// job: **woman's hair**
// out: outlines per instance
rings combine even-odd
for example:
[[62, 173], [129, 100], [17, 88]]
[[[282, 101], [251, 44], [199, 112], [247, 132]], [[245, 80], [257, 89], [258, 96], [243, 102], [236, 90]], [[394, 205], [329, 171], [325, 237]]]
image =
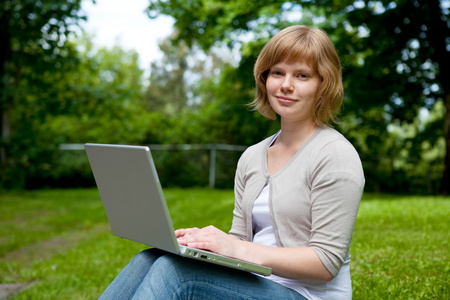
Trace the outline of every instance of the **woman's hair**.
[[324, 124], [329, 124], [330, 121], [337, 123], [336, 116], [341, 106], [344, 94], [343, 89], [341, 64], [334, 46], [326, 33], [322, 30], [318, 28], [311, 28], [301, 25], [287, 27], [271, 38], [261, 51], [254, 67], [254, 75], [257, 86], [256, 97], [250, 105], [253, 109], [257, 110], [264, 116], [271, 119], [276, 119], [276, 114], [269, 102], [267, 95], [266, 82], [269, 70], [275, 64], [286, 61], [288, 63], [299, 61], [304, 61], [319, 75], [322, 81], [318, 91], [318, 98], [316, 101], [314, 109], [314, 120], [320, 126]]

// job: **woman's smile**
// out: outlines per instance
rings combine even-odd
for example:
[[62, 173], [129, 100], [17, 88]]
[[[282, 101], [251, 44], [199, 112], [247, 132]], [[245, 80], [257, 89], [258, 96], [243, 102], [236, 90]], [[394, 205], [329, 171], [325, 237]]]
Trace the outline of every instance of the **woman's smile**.
[[288, 105], [298, 101], [298, 100], [291, 98], [283, 96], [276, 96], [276, 97], [280, 103], [281, 104], [283, 104]]

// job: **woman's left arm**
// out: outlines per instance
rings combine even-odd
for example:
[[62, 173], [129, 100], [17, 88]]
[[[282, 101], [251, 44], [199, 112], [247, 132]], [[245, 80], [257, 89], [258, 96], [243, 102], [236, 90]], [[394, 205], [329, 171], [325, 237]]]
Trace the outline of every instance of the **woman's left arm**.
[[239, 259], [272, 268], [273, 274], [286, 278], [305, 279], [313, 279], [323, 281], [329, 281], [334, 278], [331, 273], [327, 270], [313, 249], [308, 247], [297, 248], [283, 247], [271, 247], [240, 240], [233, 236], [229, 235], [213, 226], [209, 226], [201, 229], [197, 228], [181, 229], [175, 231], [179, 243], [186, 246], [211, 251], [226, 256]]

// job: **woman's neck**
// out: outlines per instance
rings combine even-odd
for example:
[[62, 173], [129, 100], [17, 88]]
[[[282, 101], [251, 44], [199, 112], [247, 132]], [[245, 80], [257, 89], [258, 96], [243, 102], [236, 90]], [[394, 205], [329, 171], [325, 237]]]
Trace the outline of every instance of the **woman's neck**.
[[282, 119], [281, 126], [281, 132], [277, 139], [276, 144], [282, 145], [287, 148], [293, 148], [297, 150], [311, 137], [319, 126], [313, 121], [303, 122], [285, 122], [284, 123]]
[[294, 124], [287, 124], [286, 122], [282, 122], [281, 131], [273, 144], [268, 148], [267, 161], [267, 165], [270, 176], [273, 176], [289, 163], [299, 150], [308, 140], [314, 133], [318, 126], [313, 122], [305, 122]]

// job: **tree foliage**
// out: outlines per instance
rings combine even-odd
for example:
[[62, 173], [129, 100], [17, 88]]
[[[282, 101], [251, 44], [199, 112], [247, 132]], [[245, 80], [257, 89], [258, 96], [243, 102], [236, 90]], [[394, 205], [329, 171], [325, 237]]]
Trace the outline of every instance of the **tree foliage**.
[[[448, 52], [449, 47], [448, 4], [444, 1], [401, 0], [395, 1], [342, 0], [268, 1], [171, 0], [151, 2], [149, 8], [151, 17], [161, 13], [171, 15], [177, 20], [174, 35], [160, 45], [164, 58], [153, 63], [148, 87], [143, 81], [135, 52], [122, 50], [120, 46], [96, 49], [86, 36], [74, 40], [71, 34], [82, 16], [79, 12], [80, 0], [10, 1], [0, 3], [0, 38], [3, 46], [0, 50], [0, 156], [1, 160], [0, 185], [29, 187], [91, 184], [89, 167], [82, 152], [58, 152], [58, 144], [93, 142], [139, 144], [200, 144], [217, 143], [252, 145], [279, 129], [277, 121], [267, 120], [258, 113], [250, 111], [247, 105], [254, 96], [253, 65], [260, 50], [270, 37], [286, 26], [300, 23], [324, 28], [335, 43], [343, 63], [346, 96], [340, 122], [337, 128], [347, 136], [359, 150], [364, 164], [368, 189], [375, 191], [408, 192], [432, 192], [438, 189], [438, 178], [443, 178], [440, 185], [443, 192], [448, 192], [449, 139]], [[205, 185], [209, 160], [208, 151], [170, 152], [153, 152], [162, 183], [181, 186]], [[238, 153], [218, 153], [218, 174], [223, 175], [221, 186], [230, 187]], [[239, 52], [238, 59], [230, 59], [229, 54]]]
[[[344, 76], [348, 85], [348, 99], [345, 109], [355, 112], [363, 121], [358, 127], [377, 127], [380, 134], [370, 136], [371, 144], [383, 144], [388, 133], [389, 124], [404, 127], [415, 125], [415, 136], [404, 139], [404, 143], [389, 150], [385, 155], [394, 156], [401, 151], [408, 150], [410, 159], [418, 161], [425, 142], [436, 148], [443, 140], [447, 142], [447, 151], [441, 184], [441, 191], [448, 193], [450, 178], [450, 132], [448, 126], [450, 118], [449, 54], [450, 39], [448, 8], [443, 7], [443, 2], [435, 1], [402, 1], [382, 2], [356, 1], [346, 15], [345, 24], [348, 30], [340, 30], [340, 38], [337, 42], [337, 47], [345, 51], [344, 63], [348, 65], [345, 69]], [[447, 109], [441, 118], [425, 124], [416, 121], [423, 112], [429, 113], [433, 108], [443, 108], [442, 102]], [[372, 151], [371, 156], [375, 157], [377, 147], [371, 147]], [[384, 116], [380, 121], [379, 115]]]
[[47, 139], [36, 139], [35, 129], [37, 124], [44, 122], [47, 114], [58, 112], [65, 107], [64, 103], [60, 102], [55, 94], [58, 84], [49, 79], [48, 73], [61, 74], [76, 63], [75, 50], [66, 43], [70, 34], [74, 29], [79, 20], [85, 18], [79, 13], [80, 5], [80, 0], [53, 1], [49, 0], [38, 1], [28, 0], [5, 0], [0, 3], [0, 133], [0, 161], [1, 165], [0, 178], [3, 185], [21, 185], [22, 177], [9, 174], [10, 170], [20, 170], [33, 163], [31, 157], [38, 157], [47, 155], [40, 144], [45, 143]]
[[179, 115], [187, 105], [187, 89], [186, 85], [185, 74], [188, 69], [187, 56], [190, 51], [182, 42], [176, 46], [171, 43], [169, 39], [165, 39], [159, 46], [164, 55], [163, 59], [155, 61], [151, 65], [151, 70], [150, 83], [145, 94], [148, 110], [165, 114], [167, 116], [172, 116]]
[[[57, 93], [56, 102], [66, 104], [66, 108], [53, 115], [48, 114], [46, 122], [39, 127], [44, 131], [49, 130], [59, 137], [59, 143], [72, 143], [89, 142], [112, 143], [139, 142], [143, 140], [146, 134], [147, 120], [145, 113], [144, 104], [141, 98], [143, 85], [142, 80], [143, 71], [139, 67], [137, 61], [139, 56], [133, 51], [125, 51], [117, 45], [109, 49], [105, 48], [96, 49], [87, 36], [72, 44], [78, 48], [77, 58], [79, 62], [75, 67], [65, 72], [63, 78], [53, 79], [58, 85], [59, 89]], [[51, 79], [55, 74], [48, 75]]]
[[[55, 186], [72, 186], [92, 184], [90, 169], [83, 151], [58, 151], [57, 147], [64, 143], [76, 143], [81, 144], [89, 142], [96, 143], [125, 144], [142, 144], [149, 134], [150, 124], [159, 117], [146, 111], [142, 97], [142, 76], [143, 72], [137, 64], [138, 56], [135, 51], [125, 51], [117, 45], [111, 48], [95, 48], [87, 36], [74, 41], [72, 45], [78, 49], [77, 58], [79, 63], [61, 76], [57, 73], [51, 73], [47, 75], [48, 79], [57, 82], [57, 90], [55, 102], [65, 105], [65, 109], [53, 114], [44, 112], [45, 116], [45, 122], [34, 125], [33, 129], [37, 138], [41, 140], [47, 135], [46, 146], [40, 145], [41, 149], [46, 149], [49, 153], [46, 159], [39, 158], [32, 169], [26, 168], [26, 187]], [[25, 136], [30, 131], [24, 131]]]
[[92, 175], [83, 154], [77, 155], [66, 152], [62, 155], [58, 148], [60, 143], [83, 143], [87, 142], [112, 143], [140, 143], [158, 129], [149, 130], [149, 122], [160, 119], [157, 114], [147, 113], [142, 100], [143, 83], [142, 78], [143, 71], [137, 65], [138, 54], [133, 51], [124, 51], [118, 46], [108, 49], [104, 48], [96, 49], [87, 36], [76, 39], [73, 32], [78, 21], [83, 18], [79, 15], [79, 1], [7, 1], [0, 4], [4, 47], [2, 47], [3, 55], [0, 92], [1, 130], [2, 134], [0, 143], [1, 153], [0, 185], [4, 187], [39, 187], [45, 185], [76, 185]]
[[[176, 21], [175, 26], [180, 32], [178, 38], [190, 45], [197, 43], [206, 50], [225, 42], [230, 48], [240, 47], [242, 58], [238, 67], [225, 73], [231, 74], [222, 78], [220, 85], [233, 87], [227, 89], [228, 101], [222, 100], [217, 105], [233, 105], [234, 94], [249, 96], [253, 82], [251, 71], [254, 60], [263, 44], [280, 29], [292, 24], [316, 25], [325, 29], [335, 43], [344, 65], [344, 80], [346, 95], [342, 116], [343, 120], [339, 127], [355, 144], [361, 151], [368, 181], [384, 184], [386, 171], [401, 173], [407, 171], [406, 164], [393, 162], [403, 160], [402, 155], [410, 161], [418, 159], [425, 146], [440, 149], [442, 144], [446, 144], [445, 155], [441, 152], [428, 159], [430, 163], [440, 162], [442, 175], [441, 191], [448, 193], [450, 178], [450, 101], [448, 53], [450, 47], [449, 22], [449, 8], [445, 1], [401, 0], [395, 1], [343, 0], [327, 1], [323, 0], [307, 1], [238, 1], [199, 0], [185, 1], [150, 1], [149, 16], [155, 16], [161, 13], [173, 16]], [[422, 114], [445, 107], [445, 113], [431, 122], [425, 121]], [[400, 137], [391, 128], [401, 128], [401, 132], [414, 126], [414, 136]], [[405, 192], [406, 181], [394, 181], [391, 189]], [[388, 158], [385, 168], [380, 156]], [[235, 108], [245, 100], [240, 98]], [[395, 176], [404, 180], [408, 176]]]

